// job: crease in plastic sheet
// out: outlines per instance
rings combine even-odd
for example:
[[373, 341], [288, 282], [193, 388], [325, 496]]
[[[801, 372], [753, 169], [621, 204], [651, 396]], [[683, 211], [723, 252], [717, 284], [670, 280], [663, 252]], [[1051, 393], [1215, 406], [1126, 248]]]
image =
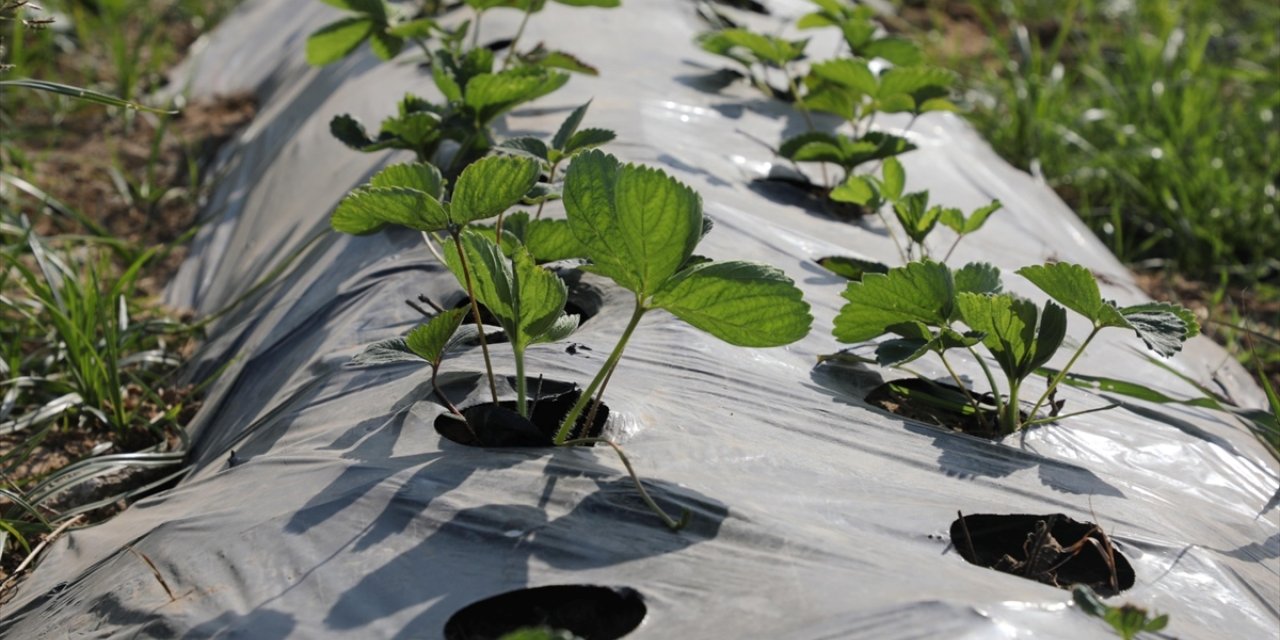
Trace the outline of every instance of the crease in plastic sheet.
[[[208, 314], [223, 308], [290, 258], [284, 277], [214, 323], [193, 376], [226, 367], [192, 426], [194, 471], [173, 490], [142, 500], [110, 522], [60, 538], [0, 615], [4, 637], [438, 637], [449, 615], [476, 600], [527, 586], [592, 583], [636, 588], [650, 611], [634, 638], [1076, 638], [1108, 633], [1070, 604], [1070, 593], [965, 563], [946, 538], [957, 509], [967, 513], [1063, 513], [1101, 525], [1134, 566], [1138, 583], [1119, 598], [1171, 615], [1169, 634], [1184, 638], [1273, 637], [1280, 623], [1280, 530], [1276, 462], [1234, 421], [1210, 410], [1134, 403], [990, 443], [888, 415], [863, 400], [875, 383], [902, 373], [814, 363], [840, 347], [829, 334], [844, 285], [812, 262], [827, 255], [854, 255], [897, 265], [897, 254], [876, 222], [849, 225], [813, 213], [751, 181], [777, 162], [767, 147], [804, 124], [790, 109], [735, 86], [715, 95], [698, 89], [697, 77], [724, 65], [690, 41], [702, 28], [689, 1], [645, 0], [608, 11], [550, 6], [529, 23], [527, 42], [556, 41], [601, 69], [501, 121], [500, 131], [549, 135], [573, 107], [594, 98], [586, 124], [618, 131], [610, 152], [662, 168], [697, 189], [717, 226], [699, 252], [776, 264], [796, 280], [815, 310], [815, 331], [797, 344], [767, 351], [731, 348], [659, 312], [646, 315], [609, 387], [606, 401], [646, 484], [664, 508], [695, 513], [689, 531], [670, 534], [644, 508], [608, 450], [481, 450], [443, 441], [432, 427], [442, 408], [432, 397], [426, 368], [403, 365], [354, 370], [343, 364], [370, 342], [403, 334], [421, 318], [402, 301], [425, 293], [442, 300], [458, 290], [412, 234], [394, 231], [358, 238], [326, 233], [328, 213], [347, 190], [399, 155], [348, 151], [328, 135], [328, 119], [344, 111], [376, 124], [407, 90], [435, 95], [429, 77], [409, 63], [379, 64], [367, 50], [323, 70], [304, 65], [305, 36], [339, 14], [315, 0], [249, 0], [218, 29], [187, 67], [195, 94], [253, 90], [266, 99], [257, 119], [222, 156], [221, 178], [194, 249], [168, 294], [170, 301]], [[1049, 190], [1002, 162], [959, 118], [930, 116], [915, 122], [909, 133], [921, 148], [903, 157], [912, 188], [928, 188], [935, 201], [969, 207], [998, 197], [1006, 208], [956, 250], [957, 262], [988, 260], [1001, 268], [1011, 289], [1037, 296], [1012, 270], [1051, 258], [1074, 261], [1111, 276], [1103, 295], [1124, 300], [1142, 299], [1123, 269]], [[530, 373], [583, 385], [602, 363], [631, 313], [627, 296], [596, 279], [604, 295], [599, 312], [564, 342], [529, 349]], [[1121, 377], [1182, 394], [1191, 388], [1127, 347], [1131, 335], [1101, 335], [1076, 370]], [[1249, 405], [1260, 401], [1247, 376], [1212, 343], [1196, 338], [1173, 366]], [[448, 359], [442, 373], [453, 385], [483, 370], [479, 353]], [[514, 32], [519, 15], [494, 10], [484, 19], [485, 40]], [[1088, 390], [1065, 389], [1068, 406], [1100, 406], [1109, 400]], [[775, 14], [797, 15], [808, 3], [778, 1]], [[151, 560], [174, 594], [172, 600], [138, 554]], [[750, 16], [753, 25], [775, 32], [777, 17]], [[495, 349], [496, 367], [511, 374], [510, 357]], [[975, 363], [962, 363], [960, 375], [981, 379]], [[1081, 341], [1088, 328], [1073, 320], [1069, 335]], [[878, 126], [902, 129], [908, 121], [884, 117]], [[941, 375], [937, 363], [920, 362], [921, 372]]]

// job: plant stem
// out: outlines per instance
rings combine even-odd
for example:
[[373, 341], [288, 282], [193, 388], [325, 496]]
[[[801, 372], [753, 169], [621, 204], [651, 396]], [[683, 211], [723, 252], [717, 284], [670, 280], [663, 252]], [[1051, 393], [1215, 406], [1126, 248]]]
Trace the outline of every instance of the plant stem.
[[493, 403], [498, 404], [496, 385], [483, 324], [474, 292], [474, 287], [469, 268], [466, 253], [461, 243], [460, 232], [457, 228], [451, 228], [450, 233], [455, 243], [459, 256], [459, 262], [464, 275], [464, 283], [468, 295], [474, 321], [477, 329]]
[[[808, 108], [800, 94], [798, 85], [789, 69], [784, 66], [782, 70], [788, 82], [788, 87], [792, 94], [793, 99], [800, 111], [810, 131], [812, 132], [816, 131], [816, 127]], [[819, 163], [824, 188], [829, 189], [834, 188], [830, 183], [825, 161]]]
[[635, 309], [629, 322], [615, 347], [601, 369], [593, 379], [566, 416], [559, 429], [554, 440], [557, 445], [565, 444], [579, 417], [605, 377], [609, 375], [619, 360], [627, 342], [647, 309], [637, 295]]
[[984, 429], [988, 428], [985, 416], [980, 404], [953, 369], [943, 352], [939, 351], [938, 355], [947, 371], [973, 407], [980, 423]]
[[471, 45], [473, 49], [478, 48], [478, 41], [482, 17], [484, 12], [481, 10], [477, 10], [476, 13], [475, 24], [472, 30], [472, 41]]
[[1001, 432], [1004, 435], [1015, 433], [1022, 427], [1019, 406], [1018, 393], [1021, 380], [1009, 379], [1009, 391], [1008, 398], [999, 413]]
[[[437, 380], [438, 370], [438, 366], [433, 364], [431, 368], [432, 369], [430, 382], [435, 394], [445, 405], [452, 413], [460, 417], [464, 417], [462, 413], [449, 399], [443, 392], [439, 386]], [[468, 428], [470, 431], [470, 426], [468, 423]]]
[[1026, 422], [1024, 426], [1033, 426], [1053, 422], [1064, 419], [1101, 411], [1113, 409], [1121, 406], [1117, 404], [1108, 404], [1108, 405], [1057, 416], [1053, 416], [1037, 419], [1031, 419]]
[[645, 489], [627, 457], [619, 445], [605, 438], [579, 438], [559, 443], [566, 446], [600, 443], [606, 444], [613, 448], [621, 460], [645, 503], [655, 514], [659, 516], [667, 527], [674, 531], [678, 531], [686, 526], [691, 518], [691, 512], [687, 509], [682, 509], [681, 517], [678, 521], [670, 517], [658, 506]]
[[533, 3], [530, 3], [524, 14], [523, 18], [513, 39], [509, 46], [507, 55], [503, 63], [502, 70], [507, 69], [516, 52], [516, 47], [523, 33], [532, 14]]
[[1082, 354], [1086, 348], [1103, 327], [1096, 325], [1089, 335], [1072, 356], [1068, 362], [1051, 380], [1045, 391], [1036, 402], [1030, 414], [1030, 418], [1034, 419], [1038, 411], [1049, 396], [1057, 386], [1065, 377], [1067, 373], [1077, 360]]
[[[559, 162], [551, 165], [548, 181], [549, 186], [554, 184], [554, 176]], [[547, 200], [544, 198], [539, 204], [535, 215], [535, 219], [540, 219], [544, 207]]]
[[997, 385], [993, 374], [986, 362], [976, 350], [972, 347], [967, 347], [967, 349], [978, 363], [983, 371], [991, 391], [996, 407], [998, 416], [1002, 414], [1004, 405], [1001, 399], [1000, 391]]
[[594, 423], [598, 410], [602, 403], [603, 395], [611, 379], [613, 372], [616, 371], [616, 363], [615, 367], [609, 371], [602, 382], [599, 389], [595, 395], [595, 399], [584, 421], [584, 431], [583, 436], [589, 435], [591, 425]]
[[527, 418], [529, 415], [527, 404], [527, 387], [525, 378], [524, 357], [524, 352], [522, 348], [517, 348], [513, 341], [513, 359], [515, 368], [517, 399], [517, 410], [520, 415]]

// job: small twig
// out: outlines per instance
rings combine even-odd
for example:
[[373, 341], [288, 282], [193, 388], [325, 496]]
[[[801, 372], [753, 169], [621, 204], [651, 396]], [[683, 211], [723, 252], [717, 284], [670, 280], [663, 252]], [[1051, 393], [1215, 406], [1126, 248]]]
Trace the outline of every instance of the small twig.
[[684, 528], [690, 521], [692, 517], [691, 511], [686, 508], [682, 508], [681, 516], [679, 520], [672, 519], [650, 496], [642, 484], [638, 476], [635, 472], [628, 458], [619, 445], [605, 438], [579, 438], [564, 442], [561, 446], [571, 446], [592, 443], [604, 443], [613, 448], [623, 463], [642, 499], [653, 513], [659, 516], [667, 527], [674, 531], [678, 531]]
[[412, 300], [408, 299], [405, 299], [405, 303], [425, 317], [429, 319], [433, 317], [433, 314], [429, 313], [423, 308]]
[[149, 568], [156, 579], [169, 597], [171, 602], [177, 601], [177, 599], [158, 569], [149, 557], [133, 548], [132, 545], [125, 544], [125, 548], [139, 558], [144, 561]]
[[35, 547], [18, 566], [12, 573], [8, 579], [0, 586], [0, 592], [6, 591], [23, 571], [26, 569], [43, 550], [49, 544], [68, 528], [79, 522], [85, 516], [82, 514], [74, 517], [64, 522], [56, 528]]
[[978, 562], [978, 558], [976, 550], [973, 544], [971, 535], [966, 522], [965, 518], [960, 510], [956, 510], [960, 524], [965, 537], [966, 545], [973, 562]]

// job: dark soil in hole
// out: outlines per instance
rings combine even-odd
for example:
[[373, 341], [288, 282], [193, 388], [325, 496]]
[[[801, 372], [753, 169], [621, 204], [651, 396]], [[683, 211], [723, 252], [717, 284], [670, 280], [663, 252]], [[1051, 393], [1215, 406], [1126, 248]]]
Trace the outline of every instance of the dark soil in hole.
[[[440, 435], [454, 442], [469, 446], [496, 447], [554, 447], [554, 437], [563, 419], [582, 394], [576, 385], [559, 381], [530, 379], [528, 383], [530, 400], [530, 416], [526, 419], [517, 413], [515, 401], [476, 404], [462, 409], [466, 421], [449, 412], [441, 414], [435, 421], [435, 428]], [[589, 429], [583, 429], [591, 406], [579, 417], [576, 432], [570, 437], [600, 437], [608, 417], [610, 408], [602, 401]]]
[[[907, 378], [884, 383], [876, 387], [866, 396], [865, 402], [900, 416], [980, 437], [994, 440], [1003, 436], [998, 429], [998, 421], [990, 393], [970, 392], [981, 402], [991, 407], [980, 415], [974, 412], [962, 390], [952, 384], [915, 378]], [[953, 406], [964, 407], [964, 413], [952, 410]], [[1024, 411], [1023, 420], [1027, 418]]]
[[875, 214], [872, 210], [857, 204], [834, 201], [828, 197], [829, 189], [804, 179], [789, 171], [785, 173], [771, 173], [767, 178], [758, 178], [752, 181], [749, 186], [752, 190], [776, 203], [801, 207], [810, 212], [829, 216], [834, 219], [846, 222], [857, 221], [866, 216]]
[[511, 632], [523, 629], [544, 629], [550, 631], [566, 631], [585, 640], [614, 640], [623, 637], [639, 626], [647, 612], [642, 596], [634, 589], [584, 585], [555, 585], [511, 591], [476, 602], [460, 610], [449, 619], [444, 628], [444, 639], [449, 640], [496, 640]]
[[1086, 584], [1103, 596], [1111, 596], [1133, 587], [1135, 575], [1129, 562], [1114, 546], [1104, 531], [1094, 523], [1076, 521], [1062, 514], [1037, 515], [1019, 514], [1008, 515], [977, 514], [959, 517], [950, 527], [951, 542], [967, 562], [1065, 589], [1076, 583]]

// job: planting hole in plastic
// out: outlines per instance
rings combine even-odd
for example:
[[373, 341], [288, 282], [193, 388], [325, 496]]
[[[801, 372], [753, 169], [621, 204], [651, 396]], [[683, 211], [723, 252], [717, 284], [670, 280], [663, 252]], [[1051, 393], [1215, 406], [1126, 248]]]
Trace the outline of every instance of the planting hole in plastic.
[[[864, 399], [867, 403], [899, 416], [963, 432], [970, 435], [995, 440], [1003, 437], [998, 428], [998, 420], [990, 394], [973, 391], [969, 393], [979, 401], [990, 408], [980, 417], [973, 410], [965, 393], [953, 384], [916, 378], [904, 378], [883, 383], [871, 390]], [[946, 407], [957, 407], [959, 411], [950, 410]], [[1024, 411], [1023, 420], [1027, 417]]]
[[[582, 391], [576, 385], [560, 381], [531, 378], [528, 382], [530, 398], [528, 419], [517, 413], [515, 401], [477, 404], [461, 408], [466, 421], [451, 413], [444, 413], [436, 418], [434, 425], [440, 435], [454, 442], [468, 446], [499, 447], [539, 447], [554, 446], [553, 439], [563, 419], [579, 398]], [[587, 418], [588, 411], [578, 418], [578, 427], [571, 437], [600, 437], [610, 412], [607, 404], [602, 402], [585, 434], [582, 428]]]
[[1103, 529], [1093, 523], [1076, 521], [1062, 514], [1035, 515], [1025, 514], [1000, 515], [990, 514], [974, 514], [955, 519], [950, 528], [951, 541], [965, 561], [1065, 589], [1077, 583], [1087, 584], [1102, 596], [1115, 595], [1132, 587], [1135, 581], [1135, 574], [1129, 562], [1114, 545]]
[[532, 629], [567, 632], [585, 640], [612, 640], [623, 637], [639, 626], [647, 612], [642, 596], [635, 590], [624, 587], [617, 588], [591, 585], [555, 585], [511, 591], [470, 604], [454, 614], [444, 626], [444, 639], [449, 640], [495, 640], [517, 630]]

